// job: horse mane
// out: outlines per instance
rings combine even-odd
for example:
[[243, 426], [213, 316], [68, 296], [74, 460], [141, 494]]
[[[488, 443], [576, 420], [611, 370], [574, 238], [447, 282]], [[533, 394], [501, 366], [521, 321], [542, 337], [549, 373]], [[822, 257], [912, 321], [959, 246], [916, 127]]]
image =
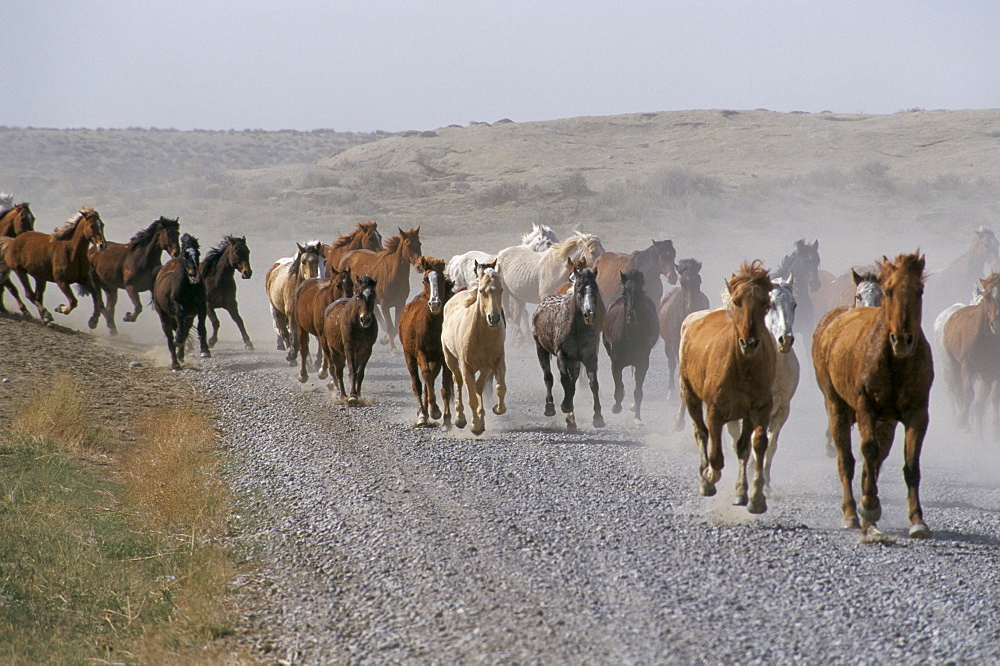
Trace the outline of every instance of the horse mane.
[[399, 244], [401, 241], [401, 235], [394, 235], [387, 240], [384, 244], [384, 250], [387, 254], [391, 254], [395, 252], [398, 248]]
[[152, 241], [155, 236], [157, 227], [166, 223], [172, 223], [173, 226], [179, 226], [177, 220], [172, 220], [162, 217], [152, 223], [146, 228], [135, 233], [128, 243], [134, 246], [142, 246]]
[[679, 271], [683, 271], [685, 272], [692, 269], [696, 272], [700, 272], [702, 266], [701, 262], [693, 258], [689, 258], [676, 261], [676, 267]]
[[239, 242], [234, 236], [226, 235], [219, 245], [210, 249], [203, 258], [204, 272], [209, 273], [214, 269], [227, 248]]
[[885, 282], [888, 278], [897, 273], [907, 273], [917, 275], [921, 281], [921, 284], [925, 284], [928, 276], [924, 272], [925, 262], [925, 258], [918, 249], [916, 253], [910, 254], [899, 254], [893, 261], [884, 256], [879, 263], [880, 272], [878, 280], [884, 291]]
[[440, 272], [444, 275], [446, 263], [445, 260], [427, 256], [423, 256], [422, 259], [423, 270], [432, 270]]
[[729, 290], [734, 291], [745, 285], [751, 285], [760, 287], [765, 293], [770, 292], [773, 286], [769, 272], [763, 267], [762, 263], [758, 258], [751, 262], [745, 261], [742, 262], [737, 272], [732, 275], [729, 281]]
[[624, 272], [625, 281], [637, 283], [643, 288], [645, 285], [645, 276], [639, 269], [631, 268]]
[[590, 250], [594, 249], [595, 244], [599, 243], [599, 239], [595, 235], [578, 231], [574, 231], [574, 235], [561, 242], [552, 245], [551, 249], [555, 251], [557, 257], [561, 260], [567, 259], [571, 254], [574, 249], [583, 246]]
[[80, 221], [85, 217], [96, 212], [91, 207], [84, 207], [70, 218], [62, 225], [54, 230], [52, 234], [54, 240], [67, 240], [71, 238]]

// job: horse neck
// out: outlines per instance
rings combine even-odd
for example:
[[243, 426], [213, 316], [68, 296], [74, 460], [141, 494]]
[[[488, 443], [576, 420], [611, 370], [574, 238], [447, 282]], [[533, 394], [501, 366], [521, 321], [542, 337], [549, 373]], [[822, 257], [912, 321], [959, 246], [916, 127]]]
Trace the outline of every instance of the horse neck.
[[162, 249], [155, 241], [155, 237], [144, 243], [131, 246], [129, 254], [130, 254], [133, 262], [140, 268], [150, 269], [155, 266], [161, 264]]
[[81, 221], [74, 234], [70, 239], [64, 242], [68, 243], [70, 257], [72, 262], [77, 263], [81, 263], [87, 260], [87, 253], [90, 240], [83, 230], [83, 222]]

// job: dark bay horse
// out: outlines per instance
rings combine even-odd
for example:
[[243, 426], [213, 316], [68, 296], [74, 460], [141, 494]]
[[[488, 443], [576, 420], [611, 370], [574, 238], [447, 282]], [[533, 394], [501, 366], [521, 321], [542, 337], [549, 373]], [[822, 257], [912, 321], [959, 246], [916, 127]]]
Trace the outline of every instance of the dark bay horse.
[[331, 244], [325, 245], [326, 267], [338, 268], [344, 254], [357, 249], [365, 249], [380, 253], [384, 248], [381, 235], [377, 229], [377, 223], [373, 221], [366, 221], [357, 224], [356, 229], [350, 233], [341, 236]]
[[[172, 257], [176, 257], [180, 251], [178, 218], [170, 219], [162, 216], [146, 228], [136, 233], [128, 243], [109, 242], [103, 252], [91, 247], [88, 253], [94, 285], [104, 293], [104, 314], [107, 326], [112, 335], [118, 334], [114, 319], [119, 289], [124, 289], [132, 302], [134, 310], [125, 314], [122, 321], [134, 322], [143, 309], [139, 293], [152, 290], [156, 276], [161, 268], [161, 255], [164, 250]], [[92, 329], [96, 328], [101, 313], [96, 308], [87, 324]]]
[[794, 289], [793, 294], [797, 304], [796, 323], [800, 330], [808, 331], [812, 329], [818, 318], [810, 292], [815, 292], [821, 288], [821, 281], [819, 275], [820, 257], [818, 249], [819, 245], [817, 239], [811, 244], [802, 239], [795, 242], [795, 250], [790, 254], [784, 257], [778, 269], [773, 272], [773, 277], [786, 279], [793, 278]]
[[449, 428], [451, 421], [450, 406], [453, 388], [452, 375], [446, 364], [441, 340], [444, 306], [452, 296], [454, 284], [445, 277], [445, 260], [424, 256], [418, 266], [424, 271], [423, 290], [404, 307], [400, 318], [399, 335], [404, 357], [411, 379], [412, 390], [418, 402], [418, 415], [416, 426], [421, 427], [429, 425], [429, 418], [437, 419], [443, 415], [434, 394], [434, 385], [438, 375], [442, 375], [441, 395], [444, 406], [444, 426]]
[[624, 392], [622, 373], [624, 368], [630, 366], [634, 368], [634, 389], [632, 409], [636, 423], [641, 423], [641, 407], [643, 396], [643, 385], [649, 364], [649, 355], [659, 336], [659, 329], [656, 307], [644, 290], [644, 274], [636, 269], [630, 269], [624, 273], [620, 273], [622, 292], [608, 307], [602, 331], [603, 344], [611, 360], [611, 371], [615, 387], [613, 413], [620, 414]]
[[606, 252], [600, 255], [592, 265], [599, 275], [598, 285], [605, 303], [611, 303], [620, 292], [622, 286], [618, 277], [620, 273], [633, 269], [641, 270], [646, 282], [646, 294], [657, 303], [661, 300], [663, 290], [659, 275], [665, 276], [669, 284], [676, 284], [678, 277], [675, 265], [676, 251], [671, 240], [653, 241], [648, 248], [627, 254], [612, 252]]
[[[332, 390], [335, 379], [342, 401], [346, 397], [348, 405], [358, 405], [367, 363], [378, 335], [378, 326], [375, 315], [376, 297], [376, 280], [366, 275], [356, 278], [355, 294], [351, 297], [338, 300], [329, 305], [325, 313], [323, 331], [323, 353], [327, 357], [331, 378], [328, 387]], [[348, 397], [343, 380], [345, 364], [348, 370], [351, 389]]]
[[593, 426], [603, 428], [605, 424], [601, 411], [597, 373], [600, 332], [595, 325], [598, 288], [596, 270], [589, 268], [574, 271], [571, 277], [573, 288], [570, 294], [555, 294], [544, 298], [532, 318], [533, 335], [546, 389], [545, 416], [552, 416], [556, 413], [552, 394], [553, 376], [551, 369], [551, 357], [555, 355], [564, 393], [561, 409], [566, 416], [567, 429], [574, 433], [577, 429], [573, 401], [582, 362], [586, 370], [594, 400]]
[[[82, 290], [91, 294], [95, 303], [95, 310], [103, 310], [103, 305], [99, 291], [93, 288], [87, 249], [91, 243], [101, 250], [105, 248], [104, 224], [96, 210], [86, 206], [51, 234], [29, 231], [22, 233], [6, 244], [4, 260], [9, 269], [17, 273], [29, 299], [36, 307], [43, 322], [48, 323], [53, 319], [43, 302], [46, 282], [55, 282], [66, 296], [69, 302], [56, 308], [57, 312], [68, 314], [79, 304], [72, 290], [72, 284], [79, 284]], [[29, 283], [28, 275], [34, 277], [35, 285], [33, 290]]]
[[207, 311], [205, 286], [200, 273], [200, 250], [198, 240], [188, 234], [181, 236], [181, 250], [174, 265], [161, 269], [156, 278], [153, 289], [153, 305], [160, 319], [171, 357], [173, 371], [180, 370], [184, 361], [185, 345], [192, 324], [197, 317], [197, 332], [199, 337], [201, 357], [210, 357], [205, 321]]
[[700, 451], [700, 493], [705, 496], [714, 496], [724, 463], [721, 434], [726, 422], [742, 420], [742, 429], [735, 446], [740, 467], [745, 468], [752, 442], [755, 463], [752, 492], [747, 496], [745, 473], [737, 479], [744, 485], [737, 488], [737, 504], [749, 499], [748, 512], [756, 514], [766, 512], [764, 463], [768, 444], [767, 432], [773, 405], [772, 388], [775, 376], [776, 344], [765, 323], [765, 316], [770, 306], [771, 279], [759, 261], [744, 262], [725, 284], [731, 303], [731, 308], [690, 314], [682, 327], [680, 350], [680, 391], [683, 402], [693, 422], [694, 435]]
[[[880, 538], [876, 523], [882, 515], [877, 483], [882, 464], [890, 452], [896, 426], [901, 421], [905, 428], [903, 476], [907, 486], [911, 537], [924, 538], [932, 535], [923, 519], [919, 496], [920, 469], [919, 458], [929, 421], [928, 410], [930, 389], [934, 376], [931, 349], [921, 329], [921, 315], [925, 260], [922, 254], [899, 255], [894, 261], [884, 257], [880, 263], [880, 278], [884, 299], [879, 308], [853, 308], [833, 310], [822, 318], [814, 332], [812, 354], [818, 384], [825, 397], [830, 429], [838, 454], [838, 469], [843, 491], [843, 526], [849, 528], [861, 527], [865, 538]], [[861, 508], [857, 508], [852, 489], [855, 461], [851, 448], [850, 430], [855, 422], [858, 427], [864, 464], [861, 483]]]
[[252, 269], [250, 263], [250, 251], [245, 237], [225, 236], [219, 245], [209, 250], [202, 261], [200, 271], [205, 284], [207, 307], [207, 315], [212, 325], [213, 330], [208, 342], [210, 348], [217, 343], [220, 324], [215, 309], [223, 309], [228, 313], [237, 326], [246, 349], [254, 349], [239, 312], [236, 298], [237, 288], [235, 273], [239, 271], [242, 280], [249, 280], [252, 276]]
[[294, 364], [296, 356], [301, 356], [299, 380], [304, 383], [308, 380], [307, 362], [309, 354], [309, 335], [317, 337], [317, 359], [319, 367], [319, 379], [325, 379], [329, 369], [328, 362], [322, 350], [323, 328], [327, 306], [340, 299], [353, 297], [354, 293], [354, 284], [349, 270], [340, 271], [328, 265], [327, 276], [307, 279], [300, 284], [296, 292], [292, 316], [289, 322], [292, 343], [289, 348], [287, 359]]
[[8, 242], [22, 233], [34, 230], [35, 217], [30, 210], [28, 203], [20, 203], [0, 213], [0, 313], [6, 313], [8, 309], [3, 305], [2, 292], [4, 288], [13, 296], [23, 317], [30, 319], [30, 315], [16, 287], [10, 279], [10, 270], [4, 259], [5, 249]]
[[[422, 253], [418, 227], [406, 231], [399, 229], [399, 235], [390, 237], [385, 244], [385, 249], [379, 252], [368, 250], [354, 250], [343, 255], [339, 268], [348, 268], [353, 275], [370, 275], [375, 279], [377, 286], [377, 298], [386, 333], [381, 342], [389, 345], [390, 351], [394, 351], [400, 313], [409, 295], [409, 282], [408, 265], [416, 268]], [[389, 311], [395, 309], [395, 316]]]
[[665, 294], [660, 301], [658, 311], [659, 332], [664, 342], [664, 351], [667, 358], [668, 370], [668, 395], [675, 390], [675, 373], [678, 361], [681, 327], [685, 318], [693, 312], [711, 308], [708, 298], [701, 290], [702, 279], [700, 275], [702, 263], [694, 259], [681, 259], [676, 265], [680, 286]]

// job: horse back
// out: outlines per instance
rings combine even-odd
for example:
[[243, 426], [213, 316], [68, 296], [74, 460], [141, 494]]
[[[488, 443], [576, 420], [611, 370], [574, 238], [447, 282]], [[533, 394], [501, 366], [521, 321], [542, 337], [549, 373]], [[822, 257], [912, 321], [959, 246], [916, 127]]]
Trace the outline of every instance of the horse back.
[[324, 323], [327, 308], [336, 300], [336, 291], [329, 278], [311, 278], [302, 282], [296, 291], [293, 317], [300, 328], [313, 335], [322, 336]]
[[122, 269], [126, 250], [126, 244], [108, 241], [103, 252], [99, 251], [94, 246], [88, 249], [88, 256], [92, 274], [96, 276], [100, 284], [105, 287], [119, 289], [124, 288], [123, 273]]
[[978, 305], [969, 305], [956, 311], [947, 319], [942, 332], [942, 340], [944, 349], [948, 356], [960, 364], [970, 364], [978, 373], [985, 377], [997, 377], [1000, 372], [1000, 337], [991, 332], [985, 310]]
[[429, 311], [427, 294], [421, 293], [404, 306], [400, 317], [399, 330], [399, 337], [405, 354], [415, 358], [421, 350], [430, 360], [439, 360], [443, 358], [442, 344], [443, 312], [435, 315]]

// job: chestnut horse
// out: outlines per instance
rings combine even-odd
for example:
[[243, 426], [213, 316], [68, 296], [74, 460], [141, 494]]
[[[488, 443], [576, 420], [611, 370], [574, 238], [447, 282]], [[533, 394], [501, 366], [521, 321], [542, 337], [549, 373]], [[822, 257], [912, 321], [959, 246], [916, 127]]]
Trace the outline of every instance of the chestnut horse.
[[788, 278], [792, 276], [795, 287], [794, 294], [797, 305], [796, 319], [800, 329], [807, 331], [811, 330], [818, 318], [810, 292], [815, 292], [822, 286], [819, 274], [820, 256], [818, 250], [819, 245], [817, 239], [811, 244], [802, 239], [795, 242], [795, 249], [791, 254], [784, 257], [778, 269], [773, 272], [772, 277]]
[[181, 238], [181, 250], [173, 266], [165, 266], [157, 275], [153, 288], [153, 306], [159, 316], [172, 361], [172, 370], [180, 370], [184, 361], [185, 346], [192, 324], [197, 316], [197, 332], [199, 337], [201, 357], [210, 357], [205, 322], [207, 310], [205, 288], [199, 271], [200, 249], [197, 239], [185, 233]]
[[594, 401], [593, 425], [598, 429], [605, 425], [601, 410], [597, 372], [600, 331], [595, 325], [597, 314], [597, 271], [591, 268], [575, 269], [570, 279], [574, 286], [569, 294], [554, 294], [544, 298], [532, 318], [533, 335], [546, 389], [544, 414], [552, 417], [556, 413], [552, 394], [553, 376], [551, 369], [551, 357], [556, 356], [564, 397], [560, 409], [566, 416], [567, 429], [574, 433], [577, 429], [573, 402], [581, 363], [586, 371]]
[[[399, 235], [390, 237], [385, 244], [385, 249], [379, 252], [368, 250], [354, 250], [343, 255], [339, 267], [349, 269], [353, 275], [371, 275], [376, 281], [376, 293], [386, 333], [382, 340], [382, 344], [388, 344], [392, 352], [396, 351], [395, 340], [397, 335], [399, 315], [409, 295], [409, 275], [407, 269], [408, 264], [416, 269], [422, 253], [418, 227], [406, 231], [399, 229]], [[389, 312], [395, 310], [394, 316]]]
[[700, 275], [702, 263], [694, 259], [683, 259], [676, 263], [676, 269], [680, 286], [665, 294], [660, 301], [658, 311], [659, 333], [663, 340], [668, 369], [668, 396], [675, 390], [675, 373], [678, 361], [681, 327], [685, 318], [693, 312], [711, 308], [708, 298], [701, 290], [702, 279]]
[[[46, 282], [55, 282], [67, 297], [70, 303], [58, 306], [55, 311], [67, 315], [79, 304], [72, 290], [72, 284], [79, 284], [82, 290], [91, 294], [97, 311], [103, 309], [99, 290], [93, 288], [87, 251], [89, 245], [93, 243], [100, 251], [105, 248], [104, 224], [96, 210], [86, 206], [50, 235], [34, 231], [27, 231], [19, 235], [6, 245], [4, 260], [9, 269], [17, 273], [29, 299], [36, 307], [43, 322], [48, 323], [52, 321], [52, 316], [44, 306], [43, 299]], [[29, 275], [35, 278], [35, 288], [31, 289], [28, 279]]]
[[[976, 403], [974, 419], [976, 436], [983, 437], [982, 421], [986, 401], [992, 392], [994, 401], [999, 398], [997, 388], [1000, 383], [1000, 316], [998, 312], [997, 291], [1000, 273], [992, 273], [987, 279], [979, 279], [983, 289], [983, 298], [976, 304], [963, 307], [954, 312], [944, 324], [942, 332], [942, 347], [949, 390], [958, 412], [959, 428], [970, 431], [970, 408]], [[1000, 435], [1000, 415], [994, 402], [994, 436]], [[979, 401], [975, 401], [975, 384], [978, 378], [982, 384], [982, 394]]]
[[418, 265], [424, 271], [423, 290], [404, 307], [400, 318], [399, 335], [404, 357], [411, 379], [412, 390], [418, 402], [417, 427], [429, 426], [429, 418], [439, 419], [443, 416], [434, 394], [434, 384], [438, 375], [442, 375], [441, 396], [445, 408], [443, 425], [447, 428], [451, 424], [450, 405], [453, 387], [452, 376], [446, 365], [441, 340], [443, 317], [443, 308], [453, 294], [453, 282], [445, 277], [445, 261], [424, 256]]
[[326, 378], [329, 368], [327, 360], [322, 351], [322, 341], [324, 320], [327, 307], [332, 303], [342, 298], [348, 298], [354, 296], [354, 284], [349, 270], [340, 271], [328, 266], [327, 277], [309, 278], [301, 283], [296, 292], [293, 313], [290, 322], [291, 345], [287, 357], [293, 366], [297, 355], [301, 356], [299, 380], [304, 383], [308, 380], [307, 361], [309, 354], [309, 335], [317, 337], [317, 360], [319, 367], [318, 379]]
[[[30, 319], [30, 315], [16, 287], [10, 279], [10, 270], [4, 259], [6, 245], [12, 238], [26, 231], [33, 231], [35, 219], [30, 210], [28, 203], [22, 203], [14, 206], [10, 198], [11, 207], [0, 213], [0, 290], [6, 288], [14, 298], [23, 317]], [[6, 313], [8, 309], [3, 305], [2, 291], [0, 291], [0, 313]], [[13, 195], [3, 195], [8, 198]]]
[[619, 279], [618, 275], [632, 269], [640, 270], [644, 275], [647, 295], [656, 303], [660, 301], [663, 291], [660, 275], [665, 276], [670, 285], [676, 284], [678, 277], [675, 264], [676, 251], [671, 240], [656, 241], [652, 239], [652, 245], [645, 249], [626, 254], [614, 252], [606, 252], [599, 256], [592, 265], [599, 275], [598, 285], [605, 302], [610, 303], [622, 292], [622, 284]]
[[[321, 276], [325, 273], [324, 245], [319, 241], [315, 240], [302, 245], [296, 244], [297, 250], [295, 256], [279, 259], [268, 271], [265, 278], [265, 286], [271, 308], [274, 329], [277, 334], [277, 349], [281, 351], [293, 347], [289, 329], [289, 322], [294, 313], [294, 298], [297, 288], [304, 280]], [[295, 360], [289, 359], [293, 366]]]
[[615, 387], [612, 413], [617, 414], [621, 412], [624, 393], [622, 374], [624, 368], [630, 366], [634, 368], [634, 388], [632, 409], [636, 423], [641, 423], [641, 405], [643, 397], [643, 385], [649, 364], [649, 355], [659, 336], [659, 329], [656, 307], [644, 290], [644, 275], [639, 269], [631, 269], [619, 275], [622, 285], [621, 294], [608, 307], [602, 331], [603, 344], [611, 360], [611, 371]]
[[505, 330], [506, 324], [502, 306], [502, 280], [495, 261], [488, 264], [478, 264], [476, 268], [477, 280], [476, 287], [457, 294], [444, 305], [441, 341], [446, 363], [455, 383], [455, 427], [464, 428], [466, 423], [462, 393], [463, 386], [467, 386], [469, 406], [472, 416], [472, 433], [477, 436], [485, 432], [485, 415], [482, 394], [491, 376], [495, 376], [497, 403], [492, 409], [495, 414], [500, 415], [506, 412], [505, 398], [506, 392]]
[[774, 339], [766, 327], [765, 316], [770, 307], [770, 295], [773, 285], [766, 269], [757, 261], [743, 263], [725, 284], [732, 308], [690, 314], [682, 326], [679, 363], [681, 398], [693, 422], [694, 436], [700, 451], [700, 493], [705, 496], [713, 496], [725, 462], [721, 438], [723, 426], [730, 421], [742, 420], [742, 430], [736, 444], [738, 463], [744, 469], [750, 452], [751, 438], [755, 462], [752, 491], [747, 499], [746, 474], [741, 475], [742, 487], [737, 487], [737, 504], [749, 499], [748, 512], [756, 514], [766, 512], [764, 464], [768, 445], [767, 431], [772, 411], [776, 353]]
[[[88, 252], [94, 286], [104, 292], [104, 316], [111, 335], [117, 334], [114, 318], [119, 289], [124, 289], [133, 303], [134, 311], [126, 313], [122, 320], [126, 322], [134, 322], [143, 310], [139, 294], [146, 291], [151, 291], [156, 277], [161, 267], [161, 255], [164, 250], [174, 257], [180, 252], [178, 219], [170, 219], [162, 216], [146, 228], [136, 233], [128, 243], [108, 242], [104, 252], [91, 248]], [[101, 313], [96, 308], [87, 324], [92, 329], [96, 328]]]
[[[926, 538], [932, 534], [923, 520], [919, 496], [920, 469], [919, 458], [928, 423], [929, 394], [934, 375], [931, 350], [921, 328], [921, 315], [925, 260], [924, 255], [910, 254], [891, 260], [884, 256], [880, 263], [880, 278], [884, 299], [880, 308], [854, 308], [832, 311], [823, 317], [814, 332], [812, 354], [818, 384], [825, 397], [830, 429], [838, 454], [838, 469], [843, 491], [843, 524], [846, 529], [860, 526], [866, 538], [880, 538], [876, 523], [882, 515], [877, 483], [882, 464], [890, 452], [896, 425], [901, 421], [905, 428], [905, 439], [903, 475], [907, 486], [911, 537]], [[851, 448], [850, 430], [855, 422], [858, 426], [864, 463], [861, 483], [862, 497], [859, 510], [852, 491], [855, 461]]]
[[381, 235], [377, 229], [377, 223], [373, 221], [366, 221], [357, 224], [356, 229], [350, 233], [341, 236], [331, 244], [325, 245], [326, 268], [339, 268], [341, 258], [348, 252], [359, 249], [365, 249], [380, 253], [384, 248]]
[[[322, 347], [330, 371], [331, 379], [327, 388], [332, 390], [336, 380], [341, 400], [347, 399], [347, 404], [353, 406], [359, 404], [361, 390], [367, 363], [378, 335], [378, 326], [375, 314], [377, 284], [375, 279], [367, 275], [356, 278], [355, 294], [351, 297], [339, 299], [328, 306], [324, 316]], [[351, 387], [348, 397], [343, 380], [345, 364], [348, 370]]]

